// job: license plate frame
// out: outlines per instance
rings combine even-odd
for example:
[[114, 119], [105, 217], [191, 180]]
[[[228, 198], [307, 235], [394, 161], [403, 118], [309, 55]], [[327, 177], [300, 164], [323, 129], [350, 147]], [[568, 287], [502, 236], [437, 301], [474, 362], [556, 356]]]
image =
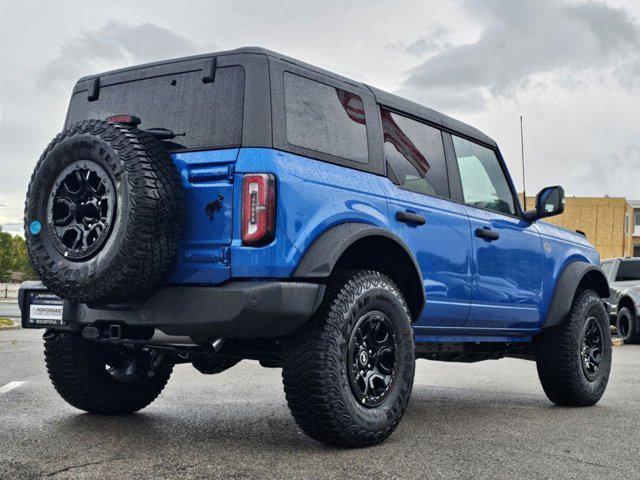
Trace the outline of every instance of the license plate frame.
[[32, 291], [28, 292], [27, 301], [26, 323], [33, 328], [55, 326], [66, 326], [67, 324], [63, 315], [64, 300], [58, 296], [48, 291]]

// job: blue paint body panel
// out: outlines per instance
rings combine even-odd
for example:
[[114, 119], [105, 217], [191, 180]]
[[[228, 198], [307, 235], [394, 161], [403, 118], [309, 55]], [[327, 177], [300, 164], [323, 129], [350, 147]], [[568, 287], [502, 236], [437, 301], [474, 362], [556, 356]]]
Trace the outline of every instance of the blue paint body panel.
[[[409, 247], [416, 257], [422, 271], [428, 307], [423, 310], [422, 315], [416, 322], [416, 326], [462, 327], [466, 323], [470, 308], [472, 283], [471, 268], [471, 241], [469, 231], [469, 220], [464, 206], [447, 200], [427, 196], [398, 188], [388, 180], [383, 181], [389, 204], [389, 224], [393, 226], [394, 231]], [[402, 211], [420, 214], [427, 220], [426, 225], [420, 227], [395, 221], [395, 214]]]
[[[233, 204], [234, 193], [233, 172], [239, 149], [179, 153], [171, 155], [180, 175], [185, 201], [185, 216], [182, 227], [183, 232], [175, 263], [166, 280], [167, 283], [177, 283], [198, 284], [205, 283], [214, 284], [223, 282], [231, 277], [230, 258], [230, 247], [232, 240]], [[211, 216], [207, 214], [207, 206], [216, 201], [221, 205]]]
[[[521, 329], [536, 328], [541, 321], [542, 287], [542, 274], [541, 259], [542, 247], [539, 234], [534, 224], [512, 217], [476, 208], [467, 207], [470, 222], [473, 256], [473, 281], [472, 304], [469, 317], [466, 326], [477, 328], [500, 328]], [[478, 237], [474, 233], [477, 228], [488, 228], [501, 234], [499, 241], [491, 242]]]
[[[422, 314], [415, 324], [416, 342], [527, 342], [539, 331], [549, 310], [555, 286], [565, 267], [576, 260], [599, 264], [598, 254], [584, 237], [544, 222], [529, 223], [517, 218], [470, 207], [445, 199], [423, 195], [399, 189], [386, 178], [285, 152], [264, 148], [231, 149], [181, 153], [172, 155], [181, 177], [187, 205], [178, 258], [166, 282], [176, 284], [221, 284], [232, 279], [285, 279], [290, 277], [316, 239], [329, 228], [345, 222], [360, 222], [387, 229], [404, 240], [414, 254], [422, 271], [427, 302]], [[277, 209], [275, 238], [270, 244], [257, 248], [243, 246], [241, 240], [241, 206], [242, 174], [255, 172], [270, 173], [276, 177]], [[418, 213], [429, 220], [420, 228], [396, 221], [394, 216], [400, 211]], [[500, 233], [500, 242], [489, 242], [474, 235], [474, 229], [488, 227]]]

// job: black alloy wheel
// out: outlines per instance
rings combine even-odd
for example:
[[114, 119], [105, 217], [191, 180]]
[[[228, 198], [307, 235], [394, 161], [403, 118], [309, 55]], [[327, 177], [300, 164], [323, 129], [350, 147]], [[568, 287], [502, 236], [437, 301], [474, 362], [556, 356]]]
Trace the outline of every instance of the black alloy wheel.
[[97, 251], [109, 235], [112, 226], [116, 200], [113, 182], [105, 170], [97, 163], [87, 160], [81, 160], [68, 165], [56, 178], [47, 206], [47, 223], [54, 246], [62, 255], [72, 260], [81, 260], [89, 257]]
[[581, 354], [582, 366], [585, 376], [592, 382], [598, 375], [602, 361], [603, 351], [603, 335], [599, 320], [592, 316], [587, 319], [582, 328], [582, 335]]
[[352, 392], [358, 403], [368, 407], [374, 407], [382, 404], [390, 391], [394, 380], [394, 369], [397, 358], [396, 339], [392, 325], [386, 315], [378, 311], [368, 313], [361, 318], [353, 329], [350, 340], [347, 361], [347, 367], [350, 373], [349, 380]]

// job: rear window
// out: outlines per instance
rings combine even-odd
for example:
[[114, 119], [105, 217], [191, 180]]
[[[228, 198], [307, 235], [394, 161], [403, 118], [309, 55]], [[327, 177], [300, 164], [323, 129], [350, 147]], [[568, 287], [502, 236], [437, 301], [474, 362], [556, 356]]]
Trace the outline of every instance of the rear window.
[[186, 134], [174, 139], [177, 148], [195, 149], [231, 147], [241, 145], [242, 139], [243, 106], [244, 98], [244, 69], [239, 66], [217, 68], [214, 82], [202, 83], [202, 71], [195, 71], [133, 81], [111, 85], [101, 86], [98, 99], [89, 103], [86, 92], [78, 92], [72, 96], [67, 122], [68, 125], [86, 119], [104, 119], [117, 114], [132, 114], [142, 119], [141, 129], [166, 128], [178, 134]]
[[296, 75], [285, 72], [284, 79], [286, 136], [289, 144], [302, 148], [361, 163], [368, 163], [368, 153], [365, 114], [361, 96]]

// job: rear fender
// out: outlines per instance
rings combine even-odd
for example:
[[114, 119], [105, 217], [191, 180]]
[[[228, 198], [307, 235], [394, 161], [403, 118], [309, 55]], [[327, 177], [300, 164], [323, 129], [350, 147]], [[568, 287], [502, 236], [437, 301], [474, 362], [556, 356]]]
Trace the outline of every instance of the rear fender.
[[329, 229], [319, 236], [306, 252], [294, 273], [293, 278], [308, 279], [329, 278], [338, 263], [344, 264], [343, 256], [350, 247], [359, 248], [356, 242], [373, 239], [393, 242], [397, 248], [401, 249], [407, 255], [402, 260], [407, 264], [408, 274], [404, 280], [411, 282], [413, 302], [409, 302], [414, 320], [418, 318], [426, 302], [423, 277], [416, 258], [407, 245], [398, 237], [388, 230], [368, 224], [355, 222], [349, 222], [340, 224]]

